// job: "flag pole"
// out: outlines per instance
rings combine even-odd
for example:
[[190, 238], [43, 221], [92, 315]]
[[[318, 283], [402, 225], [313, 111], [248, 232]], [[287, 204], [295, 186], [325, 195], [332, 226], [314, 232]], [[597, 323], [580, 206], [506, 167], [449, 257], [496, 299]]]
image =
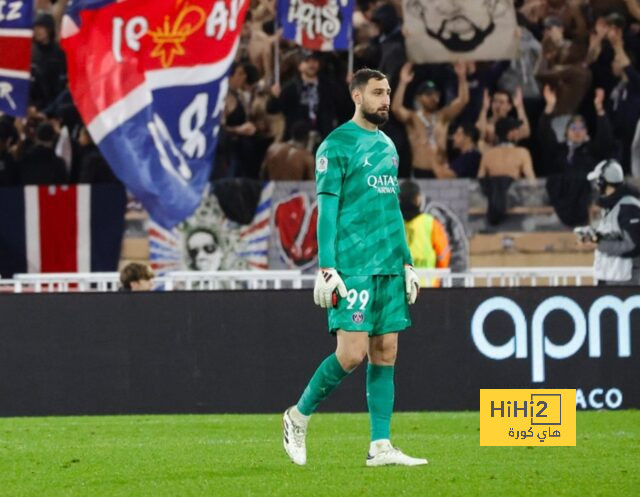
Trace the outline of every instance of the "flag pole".
[[279, 13], [278, 4], [276, 4], [276, 9], [274, 21], [274, 33], [275, 37], [274, 56], [274, 83], [280, 86], [280, 46], [279, 48], [280, 37], [278, 32], [279, 28]]
[[353, 27], [351, 27], [349, 38], [348, 64], [348, 75], [352, 75], [353, 73], [354, 59], [354, 53], [353, 32]]

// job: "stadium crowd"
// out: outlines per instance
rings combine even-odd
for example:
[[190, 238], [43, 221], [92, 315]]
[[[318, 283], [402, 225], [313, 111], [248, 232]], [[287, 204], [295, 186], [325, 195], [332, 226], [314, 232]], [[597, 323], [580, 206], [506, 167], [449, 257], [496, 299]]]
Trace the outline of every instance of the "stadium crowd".
[[[515, 0], [520, 50], [515, 60], [412, 65], [406, 59], [401, 2], [397, 0], [357, 0], [354, 18], [354, 70], [363, 67], [377, 68], [388, 75], [393, 90], [390, 120], [383, 129], [396, 143], [400, 157], [400, 176], [438, 178], [505, 176], [516, 179], [556, 175], [586, 175], [601, 159], [615, 157], [622, 163], [626, 175], [640, 176], [640, 0]], [[276, 0], [252, 0], [232, 72], [212, 178], [239, 177], [291, 180], [313, 179], [313, 150], [332, 129], [352, 116], [353, 106], [348, 91], [349, 72], [347, 52], [309, 52], [281, 39], [274, 27]], [[58, 43], [60, 19], [67, 0], [38, 0], [34, 31], [29, 115], [24, 120], [0, 116], [0, 185], [117, 182], [88, 133], [73, 104], [67, 87], [65, 57]], [[279, 78], [274, 69], [274, 54], [278, 55]]]

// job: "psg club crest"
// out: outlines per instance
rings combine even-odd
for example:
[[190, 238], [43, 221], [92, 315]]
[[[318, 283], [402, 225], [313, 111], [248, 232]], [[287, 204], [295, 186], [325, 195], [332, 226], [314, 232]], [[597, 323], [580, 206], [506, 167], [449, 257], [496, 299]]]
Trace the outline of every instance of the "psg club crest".
[[364, 320], [364, 316], [362, 312], [361, 311], [357, 311], [352, 314], [352, 321], [356, 324], [361, 324]]

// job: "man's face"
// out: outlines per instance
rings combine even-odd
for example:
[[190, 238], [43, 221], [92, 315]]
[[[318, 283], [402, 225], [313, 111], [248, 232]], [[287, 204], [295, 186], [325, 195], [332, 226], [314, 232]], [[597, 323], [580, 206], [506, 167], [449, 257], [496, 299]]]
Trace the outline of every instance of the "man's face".
[[476, 49], [495, 28], [493, 19], [496, 2], [491, 0], [409, 0], [408, 8], [412, 14], [419, 16], [424, 24], [427, 34], [432, 37], [437, 39], [448, 49], [455, 52], [467, 52]]
[[619, 41], [623, 37], [623, 33], [622, 29], [614, 25], [612, 25], [608, 24], [608, 27], [606, 35], [609, 41], [613, 44], [614, 44]]
[[564, 29], [560, 26], [556, 26], [554, 25], [545, 30], [544, 37], [551, 40], [556, 46], [561, 46], [564, 42]]
[[247, 74], [242, 66], [237, 66], [232, 74], [229, 79], [229, 87], [232, 89], [237, 90], [243, 87], [246, 82], [247, 78]]
[[33, 27], [33, 38], [35, 42], [42, 44], [49, 44], [49, 33], [48, 29], [44, 26], [37, 25]]
[[455, 149], [460, 149], [462, 148], [465, 141], [466, 136], [463, 131], [462, 127], [458, 127], [452, 136], [452, 144]]
[[197, 270], [202, 271], [214, 271], [219, 269], [221, 264], [222, 253], [213, 235], [206, 232], [196, 232], [188, 239], [187, 246], [189, 256], [192, 262], [192, 266]]
[[379, 126], [385, 124], [389, 117], [390, 101], [390, 94], [391, 90], [387, 79], [378, 80], [371, 78], [362, 90], [354, 90], [353, 97], [361, 112], [364, 118], [370, 122]]
[[587, 140], [588, 136], [588, 131], [586, 127], [585, 122], [581, 119], [577, 119], [570, 122], [567, 129], [567, 142], [574, 144], [580, 144]]
[[497, 92], [493, 95], [491, 105], [493, 117], [494, 116], [499, 119], [507, 116], [512, 109], [512, 105], [508, 96], [505, 93]]
[[440, 100], [440, 93], [437, 91], [431, 91], [420, 94], [418, 100], [423, 109], [429, 112], [434, 112], [438, 109]]
[[302, 75], [308, 78], [315, 78], [319, 71], [319, 61], [314, 57], [309, 57], [302, 61], [299, 65], [299, 70]]

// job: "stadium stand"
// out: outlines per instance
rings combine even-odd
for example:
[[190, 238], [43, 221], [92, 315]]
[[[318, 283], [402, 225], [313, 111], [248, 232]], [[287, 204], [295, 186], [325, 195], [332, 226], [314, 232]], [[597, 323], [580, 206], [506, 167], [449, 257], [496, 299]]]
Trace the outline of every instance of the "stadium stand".
[[[454, 132], [477, 126], [480, 140], [469, 145], [484, 155], [497, 144], [496, 124], [502, 119], [511, 119], [513, 143], [529, 149], [537, 179], [535, 185], [517, 181], [502, 188], [504, 205], [495, 225], [488, 219], [497, 214], [493, 203], [487, 203], [486, 185], [468, 177], [468, 225], [471, 267], [508, 265], [513, 266], [590, 265], [591, 252], [576, 247], [569, 229], [588, 221], [591, 190], [584, 176], [600, 159], [618, 158], [627, 176], [634, 176], [640, 125], [640, 22], [637, 1], [515, 1], [521, 42], [519, 58], [513, 62], [497, 61], [468, 62], [462, 67], [469, 89], [468, 101], [435, 144], [438, 160], [427, 166], [428, 177], [440, 178], [473, 175], [474, 167], [460, 166], [461, 144]], [[274, 1], [257, 0], [252, 3], [230, 78], [224, 121], [211, 180], [233, 177], [259, 179], [270, 146], [280, 143], [290, 150], [300, 149], [310, 154], [330, 131], [351, 116], [352, 106], [348, 93], [348, 61], [346, 52], [306, 52], [274, 34]], [[0, 185], [8, 187], [29, 184], [118, 183], [88, 133], [75, 109], [67, 86], [64, 56], [58, 44], [61, 15], [67, 1], [38, 2], [33, 45], [32, 81], [29, 112], [25, 119], [0, 115]], [[404, 59], [401, 2], [359, 0], [354, 15], [354, 69], [366, 66], [387, 71], [394, 93], [400, 83]], [[414, 77], [407, 85], [403, 105], [411, 109], [420, 104], [414, 100], [427, 82], [441, 95], [440, 108], [456, 99], [459, 84], [452, 64], [425, 64], [412, 66]], [[149, 261], [145, 212], [129, 208], [127, 214], [121, 265], [133, 260]], [[399, 176], [414, 177], [411, 137], [399, 120], [392, 116], [385, 130], [394, 140], [400, 154]], [[273, 49], [278, 43], [280, 82], [275, 82]], [[299, 178], [300, 158], [293, 153], [291, 179]], [[279, 166], [279, 177], [287, 177], [286, 157]], [[302, 135], [292, 137], [295, 126], [306, 129]]]

